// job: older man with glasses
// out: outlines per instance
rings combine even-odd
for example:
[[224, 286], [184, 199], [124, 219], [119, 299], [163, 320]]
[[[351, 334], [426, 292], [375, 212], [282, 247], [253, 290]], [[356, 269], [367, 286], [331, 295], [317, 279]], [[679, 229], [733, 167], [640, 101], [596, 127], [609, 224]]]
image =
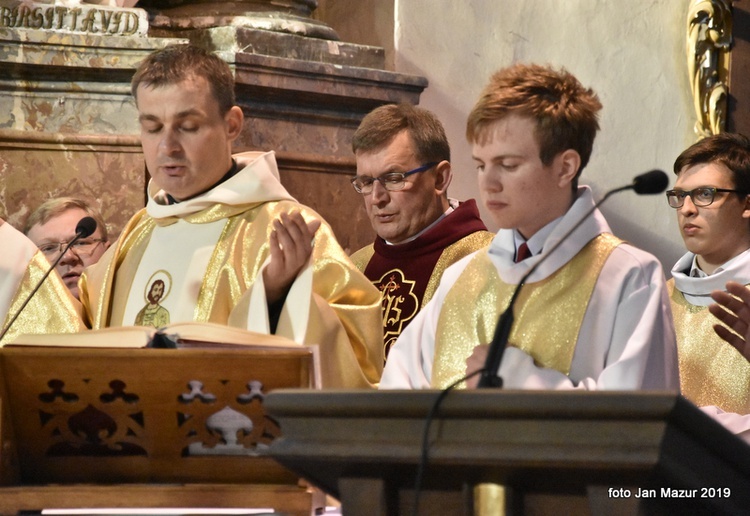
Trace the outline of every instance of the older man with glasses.
[[70, 197], [62, 197], [48, 200], [38, 207], [29, 217], [24, 228], [24, 232], [46, 257], [49, 262], [53, 262], [75, 236], [77, 223], [83, 218], [88, 216], [97, 221], [96, 231], [88, 237], [78, 240], [68, 249], [57, 264], [56, 269], [75, 298], [79, 298], [78, 281], [85, 268], [96, 263], [109, 246], [106, 226], [100, 213], [84, 200]]
[[352, 257], [356, 265], [381, 291], [384, 329], [384, 351], [386, 355], [401, 332], [433, 295], [443, 272], [448, 266], [474, 251], [490, 245], [492, 237], [481, 220], [474, 199], [460, 203], [448, 197], [447, 190], [452, 178], [449, 145], [442, 125], [432, 112], [407, 104], [380, 106], [365, 117], [353, 137], [353, 150], [356, 156], [357, 174], [351, 181], [356, 192], [362, 195], [366, 210], [377, 236], [375, 242], [356, 252]]
[[43, 254], [27, 237], [0, 217], [0, 244], [2, 248], [0, 255], [0, 346], [12, 341], [16, 337], [21, 334], [54, 333], [67, 333], [81, 331], [84, 327], [80, 314], [80, 306], [63, 283], [59, 276], [53, 273], [41, 284], [32, 297], [28, 297], [31, 288], [38, 284], [48, 271], [50, 264]]
[[714, 327], [719, 321], [710, 314], [708, 307], [713, 301], [711, 291], [725, 291], [728, 282], [750, 285], [750, 139], [738, 134], [724, 133], [703, 139], [684, 150], [675, 161], [674, 168], [677, 179], [673, 189], [666, 193], [669, 205], [676, 210], [679, 229], [688, 252], [672, 268], [672, 279], [668, 282], [677, 338], [681, 389], [684, 396], [736, 433], [750, 440], [750, 362], [736, 349], [718, 336], [727, 333], [725, 328], [715, 332]]

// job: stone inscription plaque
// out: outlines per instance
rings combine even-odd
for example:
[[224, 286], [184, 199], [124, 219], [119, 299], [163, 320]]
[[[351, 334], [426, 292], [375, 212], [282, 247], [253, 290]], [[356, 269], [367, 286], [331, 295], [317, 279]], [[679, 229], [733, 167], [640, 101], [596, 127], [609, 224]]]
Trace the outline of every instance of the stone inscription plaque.
[[108, 36], [145, 36], [148, 30], [148, 18], [145, 10], [136, 8], [112, 7], [73, 2], [69, 2], [64, 5], [12, 0], [0, 0], [0, 29], [27, 29], [77, 34]]

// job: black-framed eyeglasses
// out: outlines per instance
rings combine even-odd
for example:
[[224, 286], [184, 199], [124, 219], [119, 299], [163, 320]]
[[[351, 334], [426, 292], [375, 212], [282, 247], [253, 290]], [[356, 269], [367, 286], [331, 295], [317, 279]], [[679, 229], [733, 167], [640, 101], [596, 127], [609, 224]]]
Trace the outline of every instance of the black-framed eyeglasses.
[[[79, 256], [88, 256], [92, 254], [98, 244], [105, 242], [105, 239], [101, 238], [95, 239], [87, 238], [89, 239], [81, 239], [73, 243], [70, 249], [73, 253]], [[50, 257], [56, 256], [63, 251], [70, 241], [64, 241], [62, 242], [52, 242], [39, 245], [38, 248], [45, 256]]]
[[350, 180], [354, 188], [359, 193], [364, 194], [368, 194], [372, 192], [374, 186], [374, 182], [377, 181], [388, 191], [398, 191], [403, 189], [406, 183], [405, 178], [411, 175], [426, 171], [437, 165], [440, 162], [429, 162], [409, 171], [402, 173], [396, 173], [396, 172], [384, 174], [380, 177], [360, 176], [356, 176]]
[[696, 207], [705, 207], [711, 205], [715, 199], [716, 193], [741, 193], [737, 190], [733, 189], [726, 189], [711, 187], [700, 187], [689, 191], [680, 190], [678, 189], [668, 190], [666, 194], [668, 202], [671, 207], [676, 209], [682, 207], [687, 196], [689, 196]]

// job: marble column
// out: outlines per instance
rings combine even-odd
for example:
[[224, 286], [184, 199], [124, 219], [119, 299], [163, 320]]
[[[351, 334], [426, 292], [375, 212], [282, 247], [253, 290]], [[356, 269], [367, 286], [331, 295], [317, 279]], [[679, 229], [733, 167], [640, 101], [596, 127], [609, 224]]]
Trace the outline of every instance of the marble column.
[[111, 231], [116, 235], [129, 217], [144, 204], [144, 168], [138, 133], [137, 114], [129, 92], [130, 79], [137, 63], [151, 52], [174, 42], [170, 39], [147, 37], [148, 19], [146, 10], [77, 3], [59, 4], [0, 0], [0, 215], [20, 229], [29, 213], [46, 199], [63, 195], [73, 195], [85, 198], [100, 207]]

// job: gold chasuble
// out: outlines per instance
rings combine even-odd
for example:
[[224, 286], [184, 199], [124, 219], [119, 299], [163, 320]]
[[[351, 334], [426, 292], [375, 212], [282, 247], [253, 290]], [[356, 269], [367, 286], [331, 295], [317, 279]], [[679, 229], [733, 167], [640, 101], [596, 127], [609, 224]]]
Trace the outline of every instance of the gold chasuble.
[[[509, 337], [509, 344], [522, 350], [533, 357], [537, 366], [555, 369], [564, 374], [569, 374], [580, 328], [600, 272], [611, 253], [622, 241], [610, 234], [604, 233], [594, 238], [570, 261], [545, 279], [524, 285], [516, 302], [515, 322]], [[517, 286], [502, 281], [487, 252], [480, 252], [472, 259], [445, 298], [436, 329], [432, 384], [434, 388], [444, 388], [466, 375], [466, 361], [476, 346], [491, 343], [500, 314], [505, 310]]]
[[[85, 329], [80, 316], [80, 306], [59, 276], [53, 271], [27, 304], [3, 339], [4, 343], [10, 342], [16, 337], [22, 334], [62, 333], [74, 333]], [[17, 313], [31, 292], [37, 285], [49, 268], [50, 264], [41, 252], [36, 252], [29, 263], [13, 299], [10, 304], [6, 319], [0, 328], [5, 328], [11, 318]]]
[[[382, 371], [382, 354], [378, 353], [382, 340], [380, 329], [379, 293], [352, 265], [349, 270], [342, 264], [350, 263], [328, 226], [323, 224], [316, 234], [313, 255], [313, 287], [317, 302], [328, 303], [336, 314], [311, 306], [305, 342], [320, 344], [323, 385], [327, 387], [366, 387], [376, 383]], [[293, 209], [300, 210], [307, 221], [318, 216], [308, 208], [290, 201], [265, 202], [255, 207], [217, 205], [182, 219], [191, 223], [226, 218], [226, 223], [206, 270], [198, 297], [193, 320], [244, 327], [249, 299], [248, 292], [268, 256], [268, 243], [273, 220]], [[170, 224], [177, 220], [153, 219], [142, 209], [126, 226], [109, 259], [105, 256], [97, 267], [88, 269], [81, 281], [82, 300], [92, 328], [133, 324], [122, 320], [130, 285], [157, 223]], [[327, 321], [325, 317], [338, 317], [342, 322]]]
[[750, 363], [732, 346], [720, 338], [712, 328], [719, 321], [703, 306], [696, 306], [689, 303], [674, 285], [674, 279], [669, 279], [668, 284], [677, 340], [681, 393], [696, 406], [715, 406], [726, 412], [741, 414], [750, 414]]
[[[126, 315], [133, 307], [133, 298], [142, 304], [141, 287], [131, 295], [131, 287], [154, 244], [152, 236], [170, 230], [174, 241], [188, 239], [198, 233], [201, 225], [219, 225], [219, 234], [205, 265], [198, 270], [199, 287], [188, 292], [195, 306], [189, 320], [254, 329], [249, 319], [267, 308], [253, 305], [253, 287], [269, 254], [269, 241], [274, 221], [283, 213], [299, 211], [306, 221], [321, 219], [315, 211], [294, 201], [279, 183], [273, 153], [245, 153], [235, 157], [243, 169], [236, 175], [207, 193], [173, 206], [158, 205], [151, 190], [149, 206], [130, 219], [116, 244], [109, 248], [97, 264], [87, 269], [80, 282], [81, 298], [88, 321], [92, 328], [134, 324]], [[296, 279], [287, 297], [277, 327], [277, 334], [293, 338], [289, 318], [306, 321], [298, 343], [319, 345], [320, 350], [322, 386], [327, 387], [361, 388], [374, 386], [381, 378], [383, 359], [379, 292], [353, 265], [337, 241], [330, 226], [323, 221], [314, 238], [310, 268], [304, 271], [305, 280]], [[170, 271], [170, 262], [190, 259], [177, 249], [159, 258], [158, 268]]]

